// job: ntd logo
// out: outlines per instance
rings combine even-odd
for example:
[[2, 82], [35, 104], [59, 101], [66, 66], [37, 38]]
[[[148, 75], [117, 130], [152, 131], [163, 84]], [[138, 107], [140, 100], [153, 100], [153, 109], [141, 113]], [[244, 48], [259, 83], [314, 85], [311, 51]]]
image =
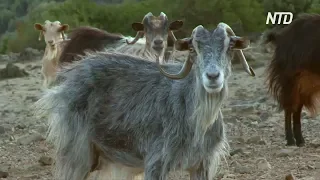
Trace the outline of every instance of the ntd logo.
[[291, 23], [293, 18], [293, 14], [290, 12], [274, 12], [273, 16], [271, 12], [268, 12], [267, 18], [266, 20], [266, 24], [269, 24], [269, 21], [271, 21], [271, 24], [276, 24], [276, 21], [278, 17], [277, 25], [278, 24], [289, 24]]

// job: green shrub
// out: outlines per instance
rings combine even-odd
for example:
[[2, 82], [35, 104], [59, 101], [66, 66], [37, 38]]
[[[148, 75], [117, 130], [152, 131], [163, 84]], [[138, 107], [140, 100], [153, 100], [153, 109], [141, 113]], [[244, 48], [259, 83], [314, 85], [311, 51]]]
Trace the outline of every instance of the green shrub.
[[[0, 24], [5, 24], [0, 27], [0, 33], [6, 29], [10, 31], [14, 29], [14, 33], [9, 35], [5, 34], [5, 38], [1, 38], [0, 47], [0, 52], [18, 52], [28, 47], [43, 49], [45, 45], [43, 41], [39, 43], [38, 38], [39, 32], [35, 30], [33, 26], [35, 22], [42, 23], [46, 20], [54, 21], [58, 20], [62, 23], [66, 23], [70, 25], [71, 29], [80, 26], [92, 26], [106, 30], [110, 32], [117, 32], [126, 35], [134, 36], [135, 34], [131, 27], [131, 23], [141, 21], [144, 16], [147, 12], [151, 12], [155, 15], [159, 15], [161, 11], [167, 14], [169, 20], [175, 20], [180, 19], [184, 21], [184, 25], [181, 31], [176, 34], [179, 39], [189, 35], [193, 29], [200, 24], [208, 28], [214, 28], [220, 22], [224, 22], [228, 24], [240, 35], [252, 32], [262, 32], [266, 27], [265, 23], [267, 12], [282, 11], [291, 11], [295, 14], [303, 12], [320, 12], [320, 8], [319, 3], [314, 0], [174, 0], [115, 0], [101, 0], [98, 2], [108, 2], [99, 5], [92, 0], [67, 0], [62, 2], [62, 0], [19, 0], [11, 1], [7, 0], [5, 5], [0, 3], [0, 7], [9, 7], [9, 9], [0, 15]], [[22, 15], [27, 12], [27, 15], [20, 18], [12, 18], [13, 16]], [[22, 7], [27, 7], [27, 10], [21, 10]]]

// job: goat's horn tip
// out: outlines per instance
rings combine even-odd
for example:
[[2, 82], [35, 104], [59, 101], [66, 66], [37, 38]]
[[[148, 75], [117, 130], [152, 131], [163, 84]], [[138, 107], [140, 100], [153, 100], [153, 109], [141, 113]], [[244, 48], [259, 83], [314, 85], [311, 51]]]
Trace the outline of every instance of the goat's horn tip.
[[249, 67], [250, 73], [251, 76], [255, 77], [255, 73], [253, 69], [251, 68], [253, 67]]
[[126, 43], [129, 44], [131, 44], [131, 42], [129, 42], [126, 38]]

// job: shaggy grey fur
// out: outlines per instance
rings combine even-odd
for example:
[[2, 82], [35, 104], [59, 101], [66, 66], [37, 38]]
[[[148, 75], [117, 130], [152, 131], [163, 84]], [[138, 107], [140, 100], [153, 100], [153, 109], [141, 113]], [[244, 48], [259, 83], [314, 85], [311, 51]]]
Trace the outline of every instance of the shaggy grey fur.
[[[39, 114], [49, 115], [50, 128], [48, 138], [54, 143], [56, 150], [56, 165], [55, 178], [62, 180], [84, 180], [89, 172], [93, 162], [91, 144], [92, 142], [103, 151], [102, 158], [108, 161], [120, 163], [127, 166], [143, 168], [145, 180], [153, 180], [166, 179], [169, 172], [178, 168], [190, 171], [193, 178], [197, 180], [208, 180], [214, 177], [221, 158], [228, 152], [228, 144], [226, 138], [222, 114], [220, 108], [228, 92], [227, 80], [230, 75], [229, 40], [226, 32], [222, 27], [208, 32], [202, 25], [194, 29], [191, 39], [196, 53], [194, 66], [188, 76], [180, 80], [171, 80], [160, 73], [156, 63], [139, 58], [114, 52], [98, 52], [89, 54], [79, 61], [58, 73], [57, 80], [62, 83], [48, 90], [44, 96], [35, 104]], [[219, 71], [223, 76], [223, 88], [219, 91], [208, 93], [203, 84], [203, 73], [213, 70]], [[167, 64], [162, 67], [169, 72], [178, 72], [181, 68], [182, 64]]]

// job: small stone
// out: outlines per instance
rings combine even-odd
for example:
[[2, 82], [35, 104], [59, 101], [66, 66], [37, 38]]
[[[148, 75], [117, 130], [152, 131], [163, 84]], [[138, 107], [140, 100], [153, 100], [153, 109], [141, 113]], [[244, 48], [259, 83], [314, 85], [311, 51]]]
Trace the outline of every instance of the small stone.
[[235, 172], [237, 173], [244, 174], [249, 174], [251, 172], [251, 168], [241, 165], [237, 165], [235, 168]]
[[315, 148], [319, 148], [320, 146], [320, 144], [319, 139], [316, 139], [314, 140], [309, 143], [311, 147]]
[[262, 138], [259, 136], [254, 136], [250, 137], [247, 141], [248, 144], [259, 144], [260, 142], [261, 140], [262, 142]]
[[36, 102], [38, 99], [38, 97], [36, 96], [26, 96], [25, 98], [25, 102], [26, 101]]
[[315, 167], [311, 165], [307, 165], [307, 168], [312, 170], [316, 168]]
[[241, 137], [240, 137], [235, 140], [240, 143], [245, 143], [245, 139]]
[[233, 105], [232, 107], [232, 111], [238, 113], [252, 113], [255, 109], [255, 105], [249, 104], [244, 104], [242, 105]]
[[314, 167], [317, 169], [320, 169], [320, 163], [316, 163]]
[[41, 156], [39, 160], [38, 161], [41, 165], [45, 166], [50, 165], [52, 165], [53, 161], [54, 160], [50, 157], [46, 156]]
[[22, 77], [29, 76], [29, 73], [24, 70], [26, 69], [22, 69], [19, 67], [10, 62], [11, 63], [7, 63], [6, 67], [4, 69], [0, 69], [0, 79], [6, 79]]
[[257, 166], [259, 170], [265, 170], [263, 171], [267, 170], [270, 170], [272, 168], [270, 164], [265, 158], [260, 158], [262, 159], [258, 159], [256, 162]]
[[232, 156], [236, 154], [243, 154], [244, 152], [245, 151], [241, 148], [237, 148], [239, 149], [236, 149], [230, 152], [231, 157]]
[[6, 178], [10, 175], [8, 174], [10, 173], [6, 172], [0, 170], [0, 178]]
[[236, 175], [232, 174], [228, 174], [227, 173], [226, 178], [234, 178], [232, 179], [236, 178]]
[[21, 137], [20, 136], [17, 140], [17, 143], [20, 145], [25, 145], [29, 144], [33, 142], [41, 141], [45, 139], [41, 134], [35, 132], [29, 135], [25, 135]]
[[286, 157], [292, 155], [293, 155], [294, 151], [290, 149], [281, 149], [280, 151], [276, 153], [276, 156], [279, 157]]
[[35, 127], [37, 131], [38, 132], [42, 134], [46, 134], [47, 130], [47, 127], [44, 125], [39, 125]]
[[247, 119], [253, 122], [251, 123], [257, 123], [261, 121], [261, 118], [257, 115], [250, 115], [246, 118], [249, 118]]
[[266, 145], [268, 143], [264, 140], [262, 140], [257, 143], [260, 145]]
[[26, 127], [26, 125], [24, 124], [20, 124], [15, 127], [18, 129], [25, 129]]
[[26, 176], [19, 178], [19, 180], [33, 180], [42, 178], [38, 175], [30, 175]]
[[0, 134], [5, 134], [6, 130], [5, 127], [1, 126], [0, 127]]
[[317, 180], [319, 179], [315, 179], [315, 177], [304, 177], [299, 180]]
[[232, 174], [228, 174], [224, 176], [221, 180], [232, 180], [236, 179], [236, 175]]
[[260, 117], [261, 121], [264, 121], [269, 120], [267, 119], [273, 115], [269, 112], [262, 112], [261, 114], [260, 112]]

